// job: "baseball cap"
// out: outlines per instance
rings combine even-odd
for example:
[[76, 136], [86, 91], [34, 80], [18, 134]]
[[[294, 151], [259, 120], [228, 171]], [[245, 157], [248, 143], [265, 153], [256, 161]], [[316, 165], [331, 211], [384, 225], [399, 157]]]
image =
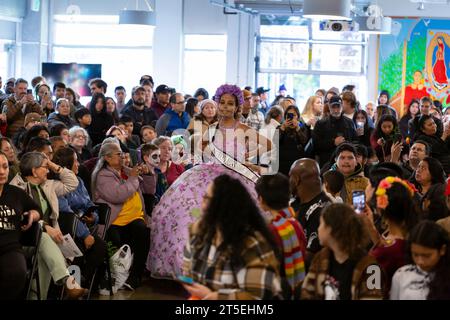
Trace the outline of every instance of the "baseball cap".
[[334, 105], [341, 105], [342, 103], [342, 99], [338, 96], [332, 96], [329, 100], [328, 104], [329, 104], [330, 107]]
[[287, 91], [287, 90], [284, 84], [283, 84], [279, 86], [279, 91]]
[[166, 85], [162, 84], [163, 85], [160, 85], [156, 88], [155, 93], [158, 94], [166, 92], [171, 92], [171, 88]]
[[41, 122], [42, 118], [42, 116], [40, 114], [32, 112], [33, 113], [30, 113], [26, 114], [24, 121], [24, 125], [25, 127], [31, 122]]
[[264, 87], [259, 87], [256, 89], [256, 93], [259, 95], [260, 95], [266, 92], [270, 91], [270, 89], [264, 89]]
[[153, 88], [154, 82], [154, 81], [152, 77], [153, 76], [147, 75], [143, 75], [140, 79], [139, 84], [140, 82], [141, 87], [143, 85], [145, 81], [149, 81], [151, 84]]
[[4, 83], [8, 84], [10, 83], [14, 84], [16, 80], [15, 78], [11, 78], [7, 79], [8, 80]]

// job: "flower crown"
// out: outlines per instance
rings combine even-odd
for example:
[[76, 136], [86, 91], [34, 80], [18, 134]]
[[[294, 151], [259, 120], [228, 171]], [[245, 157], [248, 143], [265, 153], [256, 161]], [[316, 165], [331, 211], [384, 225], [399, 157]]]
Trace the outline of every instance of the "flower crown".
[[392, 187], [393, 183], [399, 183], [403, 185], [409, 192], [411, 197], [413, 197], [415, 192], [417, 192], [417, 190], [414, 185], [398, 177], [389, 176], [381, 181], [379, 184], [375, 194], [376, 194], [377, 198], [377, 207], [381, 209], [386, 209], [386, 208], [389, 204], [388, 198], [386, 192], [386, 191]]
[[226, 94], [230, 94], [236, 96], [238, 101], [239, 105], [243, 105], [244, 101], [243, 95], [241, 89], [237, 86], [236, 85], [224, 84], [217, 88], [214, 98], [215, 102], [218, 104], [220, 103], [220, 99], [222, 95]]

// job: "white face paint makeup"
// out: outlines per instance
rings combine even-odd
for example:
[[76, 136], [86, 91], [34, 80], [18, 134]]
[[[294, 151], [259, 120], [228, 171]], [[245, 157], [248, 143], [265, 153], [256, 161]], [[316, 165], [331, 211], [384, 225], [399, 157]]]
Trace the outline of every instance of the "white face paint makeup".
[[148, 160], [148, 164], [153, 167], [158, 167], [160, 163], [160, 157], [161, 153], [159, 149], [157, 150], [155, 150], [149, 155]]
[[172, 153], [172, 161], [176, 164], [180, 164], [183, 162], [185, 155], [185, 151], [183, 146], [181, 143], [176, 145], [175, 146]]

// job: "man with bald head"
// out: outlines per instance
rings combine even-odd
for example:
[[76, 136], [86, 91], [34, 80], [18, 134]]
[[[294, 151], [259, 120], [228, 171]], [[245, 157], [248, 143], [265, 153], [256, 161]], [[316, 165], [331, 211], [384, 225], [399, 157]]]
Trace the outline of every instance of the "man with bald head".
[[296, 200], [292, 205], [297, 213], [297, 217], [305, 230], [307, 241], [307, 265], [311, 260], [313, 255], [321, 249], [320, 243], [318, 237], [318, 229], [320, 222], [320, 215], [323, 208], [331, 203], [331, 201], [322, 190], [322, 182], [320, 176], [320, 169], [318, 163], [314, 160], [306, 158], [298, 159], [291, 167], [290, 174], [290, 185], [291, 191]]

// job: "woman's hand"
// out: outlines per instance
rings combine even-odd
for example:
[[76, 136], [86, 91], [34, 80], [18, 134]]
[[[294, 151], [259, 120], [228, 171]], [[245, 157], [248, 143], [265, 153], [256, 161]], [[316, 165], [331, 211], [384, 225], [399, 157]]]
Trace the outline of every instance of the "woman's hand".
[[28, 217], [27, 220], [27, 224], [22, 226], [20, 230], [25, 231], [29, 229], [33, 223], [35, 221], [39, 221], [40, 217], [39, 213], [38, 212], [34, 210], [30, 210], [29, 212], [24, 212], [23, 215]]
[[397, 163], [397, 164], [400, 163], [400, 156], [403, 149], [403, 143], [401, 142], [402, 141], [394, 143], [391, 147], [391, 157], [389, 160], [390, 162]]
[[282, 124], [280, 128], [283, 131], [287, 130], [285, 129], [292, 126], [293, 121], [290, 119], [286, 119], [288, 120], [285, 120]]
[[197, 297], [203, 300], [217, 300], [218, 298], [218, 292], [214, 292], [212, 291], [207, 287], [203, 285], [196, 283], [191, 284], [193, 285], [185, 284], [183, 282], [183, 287], [193, 296]]
[[48, 225], [46, 225], [45, 228], [47, 233], [57, 244], [62, 243], [64, 239], [60, 229], [59, 228], [57, 229], [52, 227]]
[[356, 129], [357, 136], [363, 136], [364, 134], [364, 127], [360, 127]]
[[88, 225], [93, 225], [95, 222], [95, 218], [93, 214], [91, 213], [87, 214], [85, 214], [81, 219], [82, 221]]
[[307, 122], [306, 125], [310, 127], [314, 127], [317, 121], [317, 118], [315, 117], [310, 118]]

